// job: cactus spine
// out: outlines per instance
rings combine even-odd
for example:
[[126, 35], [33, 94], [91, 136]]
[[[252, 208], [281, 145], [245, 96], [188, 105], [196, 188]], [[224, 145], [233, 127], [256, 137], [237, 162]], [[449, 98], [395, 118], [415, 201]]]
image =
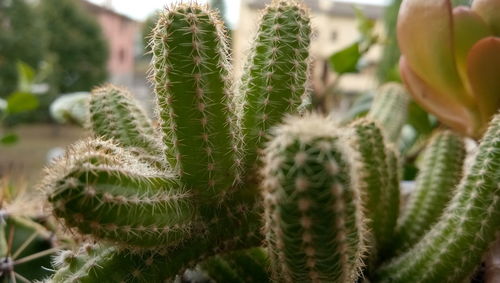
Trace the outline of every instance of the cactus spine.
[[382, 256], [383, 249], [391, 242], [398, 215], [399, 207], [399, 179], [397, 175], [398, 170], [396, 166], [398, 162], [396, 154], [387, 147], [382, 132], [374, 122], [362, 119], [353, 123], [350, 127], [353, 131], [349, 136], [351, 140], [352, 146], [360, 155], [359, 176], [360, 189], [363, 197], [364, 207], [368, 221], [369, 228], [372, 232], [374, 237], [372, 245], [374, 249], [372, 252], [373, 257]]
[[163, 150], [160, 138], [153, 126], [151, 121], [143, 110], [137, 105], [138, 103], [127, 90], [111, 85], [106, 85], [93, 90], [89, 100], [89, 119], [86, 126], [92, 133], [95, 136], [105, 140], [113, 139], [117, 143], [126, 148], [140, 159], [147, 163], [150, 163], [161, 170], [168, 169], [165, 162], [162, 157]]
[[377, 274], [379, 282], [452, 282], [463, 279], [471, 274], [489, 245], [495, 240], [495, 234], [500, 223], [500, 197], [499, 193], [500, 175], [500, 115], [496, 115], [492, 121], [479, 147], [478, 152], [471, 167], [461, 181], [453, 198], [440, 219], [433, 227], [415, 246], [380, 269]]
[[311, 28], [308, 13], [296, 0], [289, 1], [275, 0], [273, 5], [268, 6], [261, 17], [261, 22], [245, 68], [245, 73], [242, 79], [240, 90], [244, 98], [243, 130], [246, 138], [247, 166], [253, 166], [258, 156], [258, 151], [262, 148], [265, 136], [270, 127], [280, 122], [284, 114], [296, 112], [307, 92], [308, 60]]
[[465, 157], [465, 147], [463, 139], [450, 131], [444, 131], [435, 135], [423, 154], [421, 172], [418, 176], [416, 183], [416, 187], [410, 197], [408, 205], [398, 224], [397, 231], [395, 249], [407, 249], [420, 239], [423, 234], [438, 220], [453, 194], [453, 191], [460, 180], [463, 164]]
[[166, 157], [183, 183], [197, 192], [201, 197], [209, 199], [220, 197], [220, 193], [241, 180], [240, 172], [241, 154], [236, 142], [239, 138], [235, 123], [236, 119], [235, 113], [231, 107], [232, 103], [229, 55], [225, 37], [223, 24], [215, 13], [204, 6], [181, 4], [161, 15], [155, 29], [152, 42], [153, 52], [153, 79], [157, 95], [158, 109], [166, 152]]
[[266, 150], [264, 177], [265, 194], [266, 238], [275, 280], [287, 282], [322, 282], [326, 281], [345, 282], [353, 282], [358, 277], [362, 263], [362, 255], [365, 249], [365, 230], [362, 213], [360, 195], [356, 173], [358, 169], [354, 160], [355, 153], [344, 144], [334, 125], [326, 119], [313, 116], [302, 120], [290, 119], [274, 132], [275, 139], [271, 142]]
[[378, 122], [382, 127], [388, 140], [393, 143], [397, 143], [402, 129], [406, 121], [408, 104], [410, 100], [410, 96], [402, 86], [396, 83], [388, 83], [380, 87], [376, 95], [371, 108], [368, 114], [368, 118]]

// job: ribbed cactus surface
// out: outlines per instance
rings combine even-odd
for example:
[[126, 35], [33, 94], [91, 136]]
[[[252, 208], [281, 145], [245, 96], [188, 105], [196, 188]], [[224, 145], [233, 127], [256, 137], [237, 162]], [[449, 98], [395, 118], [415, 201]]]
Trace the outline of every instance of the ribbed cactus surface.
[[401, 217], [397, 228], [396, 243], [396, 249], [404, 249], [410, 247], [424, 235], [440, 217], [449, 201], [452, 197], [456, 186], [459, 182], [462, 175], [462, 169], [465, 157], [465, 146], [463, 138], [449, 131], [445, 131], [435, 135], [423, 154], [423, 158], [420, 173], [416, 181], [416, 186], [408, 202], [407, 208]]
[[500, 114], [491, 121], [490, 126], [482, 140], [472, 165], [468, 170], [458, 186], [457, 190], [441, 218], [431, 229], [415, 246], [380, 269], [377, 274], [378, 280], [382, 282], [453, 282], [465, 279], [473, 272], [487, 248], [495, 239], [500, 222], [500, 197], [499, 193], [500, 175]]
[[271, 260], [274, 279], [279, 282], [354, 282], [360, 274], [363, 253], [366, 248], [366, 230], [358, 184], [359, 180], [358, 174], [359, 170], [355, 152], [349, 148], [332, 122], [325, 118], [312, 116], [301, 119], [290, 119], [283, 125], [275, 130], [274, 139], [266, 149], [264, 176], [264, 192], [266, 227], [266, 239]]
[[245, 73], [240, 84], [241, 94], [244, 98], [243, 111], [243, 130], [245, 135], [246, 149], [248, 153], [246, 161], [249, 168], [256, 162], [259, 151], [262, 147], [269, 129], [275, 124], [280, 122], [284, 114], [297, 112], [302, 100], [307, 94], [307, 84], [309, 56], [308, 48], [310, 43], [311, 29], [309, 17], [307, 12], [299, 1], [274, 1], [274, 5], [267, 6], [261, 17], [261, 21], [247, 62], [245, 66]]

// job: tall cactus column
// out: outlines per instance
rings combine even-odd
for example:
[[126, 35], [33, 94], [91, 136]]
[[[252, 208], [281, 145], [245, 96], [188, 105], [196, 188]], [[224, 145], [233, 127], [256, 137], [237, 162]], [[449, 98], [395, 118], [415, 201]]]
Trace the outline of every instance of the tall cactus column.
[[308, 13], [305, 8], [297, 1], [274, 0], [272, 4], [266, 8], [261, 18], [261, 22], [247, 62], [245, 66], [245, 73], [242, 78], [240, 90], [244, 99], [243, 110], [243, 129], [245, 136], [247, 169], [252, 167], [257, 160], [258, 152], [263, 146], [269, 128], [281, 122], [285, 113], [295, 113], [307, 93], [307, 84], [309, 52], [311, 29]]
[[355, 160], [356, 153], [346, 145], [332, 122], [325, 118], [311, 116], [304, 119], [288, 119], [286, 123], [275, 130], [273, 139], [266, 150], [264, 176], [265, 198], [266, 238], [275, 280], [286, 282], [354, 282], [359, 275], [366, 243], [365, 223], [363, 219], [357, 173], [359, 160]]
[[363, 206], [366, 212], [368, 221], [368, 225], [373, 237], [371, 245], [372, 251], [371, 255], [373, 260], [387, 256], [387, 247], [391, 243], [399, 211], [399, 189], [398, 164], [397, 156], [392, 148], [386, 145], [385, 138], [381, 129], [377, 126], [375, 122], [365, 119], [359, 119], [348, 127], [352, 130], [348, 132], [347, 137], [353, 149], [359, 153], [361, 161], [359, 167], [360, 189], [362, 194]]
[[454, 191], [462, 176], [462, 169], [465, 157], [465, 146], [463, 138], [449, 131], [444, 131], [436, 134], [426, 149], [423, 155], [422, 166], [416, 181], [416, 186], [410, 198], [406, 209], [399, 221], [393, 247], [397, 250], [401, 251], [410, 247], [419, 240], [432, 225], [438, 221], [446, 206], [453, 195]]
[[183, 183], [193, 189], [204, 199], [217, 199], [223, 191], [241, 180], [240, 163], [241, 153], [235, 141], [236, 129], [236, 117], [231, 108], [232, 101], [230, 71], [230, 65], [223, 24], [215, 13], [205, 6], [190, 4], [182, 4], [160, 16], [152, 41], [153, 53], [153, 78], [158, 101], [158, 116], [160, 117], [164, 143], [167, 145], [166, 156]]

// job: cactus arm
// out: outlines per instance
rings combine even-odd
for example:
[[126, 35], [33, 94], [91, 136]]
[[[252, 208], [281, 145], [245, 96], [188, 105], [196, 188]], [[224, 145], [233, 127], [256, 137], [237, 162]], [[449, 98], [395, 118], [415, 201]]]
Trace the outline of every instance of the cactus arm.
[[132, 152], [142, 160], [149, 163], [158, 168], [164, 170], [168, 168], [163, 158], [161, 158], [163, 150], [159, 136], [153, 126], [151, 121], [144, 112], [138, 105], [136, 101], [129, 92], [125, 90], [112, 85], [107, 85], [93, 90], [89, 100], [89, 119], [87, 126], [95, 136], [105, 139], [111, 139], [118, 143]]
[[461, 177], [462, 168], [465, 157], [465, 146], [462, 138], [451, 132], [445, 131], [435, 135], [423, 154], [423, 161], [421, 171], [417, 178], [415, 190], [410, 197], [408, 205], [398, 224], [395, 243], [396, 249], [403, 250], [410, 247], [421, 238], [426, 231], [438, 220], [452, 196], [453, 192]]
[[94, 140], [80, 142], [68, 151], [68, 155], [50, 170], [46, 178], [47, 189], [49, 200], [53, 205], [56, 216], [63, 218], [68, 226], [77, 228], [82, 234], [92, 234], [95, 238], [102, 239], [122, 245], [130, 245], [134, 247], [152, 248], [178, 242], [182, 240], [188, 233], [196, 229], [191, 194], [180, 186], [176, 180], [136, 160], [131, 155], [109, 142]]
[[376, 275], [377, 282], [455, 282], [463, 279], [470, 274], [481, 260], [482, 256], [489, 246], [495, 239], [495, 235], [500, 223], [500, 197], [499, 193], [500, 173], [500, 115], [496, 115], [492, 121], [479, 147], [478, 152], [468, 172], [462, 179], [453, 198], [450, 202], [441, 218], [425, 236], [411, 249], [379, 269]]
[[[400, 164], [399, 151], [390, 145], [386, 149], [386, 153], [389, 176], [388, 183], [387, 191], [388, 195], [387, 222], [387, 228], [392, 229], [391, 240], [394, 237], [400, 210], [400, 205], [401, 201], [400, 194], [400, 189], [401, 175]], [[387, 240], [387, 242], [381, 249], [380, 254], [382, 258], [388, 257], [391, 253], [392, 245], [392, 241]]]
[[182, 182], [206, 198], [213, 198], [239, 180], [238, 159], [239, 150], [234, 141], [236, 118], [232, 106], [229, 58], [223, 24], [215, 13], [204, 6], [193, 4], [179, 4], [160, 16], [159, 21], [155, 29], [152, 41], [153, 51], [153, 75], [164, 142], [167, 146], [166, 157], [180, 176]]
[[[70, 256], [68, 261], [66, 256], [61, 256], [57, 261], [58, 270], [52, 279], [53, 283], [66, 282], [75, 282], [77, 278], [82, 283], [89, 282], [172, 282], [176, 276], [182, 273], [185, 268], [192, 267], [197, 263], [217, 254], [223, 253], [235, 250], [252, 248], [258, 246], [262, 240], [258, 231], [260, 224], [260, 213], [234, 213], [230, 217], [226, 211], [226, 219], [231, 219], [230, 225], [227, 221], [214, 221], [208, 222], [206, 230], [199, 233], [188, 236], [182, 244], [171, 248], [160, 248], [155, 251], [142, 251], [135, 253], [114, 247], [99, 246], [95, 248], [87, 245], [80, 253]], [[206, 233], [209, 231], [222, 231], [216, 234]]]
[[397, 143], [402, 129], [407, 119], [407, 110], [410, 99], [409, 95], [401, 84], [394, 83], [387, 83], [378, 90], [370, 110], [367, 117], [378, 122], [382, 127], [388, 140], [393, 143]]
[[359, 152], [361, 160], [360, 168], [360, 188], [368, 221], [369, 228], [372, 232], [374, 239], [372, 254], [373, 258], [383, 257], [382, 250], [391, 242], [398, 215], [399, 214], [394, 212], [399, 210], [399, 190], [395, 189], [394, 186], [398, 187], [391, 178], [393, 173], [389, 169], [389, 160], [392, 164], [391, 169], [394, 170], [395, 161], [390, 159], [395, 157], [392, 152], [388, 157], [388, 149], [385, 143], [385, 139], [381, 129], [374, 122], [364, 119], [360, 119], [350, 125], [352, 132], [348, 137], [355, 151]]
[[246, 151], [246, 167], [252, 167], [256, 163], [259, 151], [263, 146], [268, 129], [281, 121], [286, 113], [296, 113], [306, 91], [310, 37], [311, 31], [309, 16], [304, 7], [296, 1], [291, 0], [281, 1], [274, 0], [265, 10], [262, 16], [255, 41], [248, 57], [245, 67], [245, 71], [240, 84], [240, 92], [244, 99], [243, 129], [245, 137]]
[[216, 256], [205, 261], [201, 266], [202, 270], [206, 272], [209, 276], [217, 282], [245, 282], [249, 283], [253, 282], [258, 283], [263, 283], [270, 282], [270, 277], [268, 273], [268, 258], [266, 252], [261, 248], [254, 248], [248, 250], [238, 251], [223, 255]]
[[120, 251], [116, 247], [96, 246], [86, 245], [76, 253], [69, 251], [62, 252], [55, 260], [55, 264], [59, 269], [50, 282], [56, 283], [71, 282], [89, 283], [96, 282], [163, 282], [167, 275], [164, 268], [165, 260], [160, 254], [149, 253], [139, 254], [131, 254], [126, 251]]
[[214, 257], [209, 259], [201, 264], [201, 269], [212, 279], [216, 282], [241, 283], [245, 282], [243, 279], [239, 277], [237, 271], [233, 269], [229, 262], [225, 261], [223, 257], [219, 256]]
[[311, 116], [301, 120], [296, 118], [288, 119], [286, 123], [275, 130], [273, 139], [266, 150], [264, 176], [265, 198], [266, 236], [274, 280], [286, 282], [353, 282], [357, 279], [362, 264], [361, 259], [365, 249], [365, 231], [356, 174], [357, 166], [355, 159], [356, 153], [340, 140], [337, 128], [326, 118]]

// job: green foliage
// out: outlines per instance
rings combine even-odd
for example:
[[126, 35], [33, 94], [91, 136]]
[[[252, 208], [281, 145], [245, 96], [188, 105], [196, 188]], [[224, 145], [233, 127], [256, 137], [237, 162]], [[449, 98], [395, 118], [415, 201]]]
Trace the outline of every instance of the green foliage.
[[47, 44], [48, 52], [54, 56], [54, 80], [55, 88], [64, 93], [78, 91], [87, 91], [94, 86], [103, 82], [106, 78], [107, 47], [100, 28], [95, 19], [90, 16], [85, 12], [77, 1], [69, 0], [45, 0], [40, 2], [40, 14], [44, 21], [44, 28], [50, 32], [47, 38]]
[[369, 51], [372, 46], [378, 42], [378, 36], [374, 33], [375, 21], [366, 17], [360, 9], [356, 7], [355, 11], [357, 20], [357, 27], [360, 34], [359, 39], [350, 45], [336, 52], [330, 56], [329, 61], [331, 67], [339, 76], [347, 73], [359, 73], [359, 63], [363, 56]]
[[12, 94], [7, 98], [8, 105], [6, 109], [9, 114], [13, 114], [26, 111], [30, 111], [36, 109], [38, 106], [38, 100], [33, 94], [24, 92], [16, 92]]
[[357, 42], [331, 55], [329, 59], [330, 64], [332, 68], [335, 72], [339, 74], [352, 73], [358, 73], [358, 63], [362, 55], [360, 51], [360, 46], [358, 42]]
[[35, 8], [24, 0], [0, 1], [0, 97], [5, 97], [14, 91], [20, 82], [18, 75], [18, 62], [21, 61], [31, 66], [37, 67], [44, 57], [46, 48], [46, 32], [39, 16]]

